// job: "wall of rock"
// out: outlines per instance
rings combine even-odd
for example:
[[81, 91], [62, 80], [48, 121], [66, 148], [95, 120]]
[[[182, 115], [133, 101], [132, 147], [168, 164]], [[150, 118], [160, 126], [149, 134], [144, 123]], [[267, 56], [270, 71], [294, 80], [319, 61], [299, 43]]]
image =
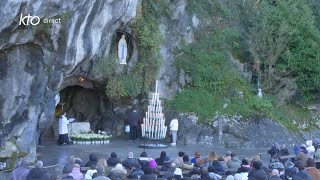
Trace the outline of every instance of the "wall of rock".
[[[81, 69], [81, 65], [93, 60], [97, 57], [108, 54], [112, 36], [117, 29], [123, 27], [135, 17], [136, 13], [137, 0], [95, 0], [90, 1], [82, 0], [78, 1], [74, 0], [66, 1], [62, 0], [54, 1], [16, 1], [11, 0], [0, 2], [1, 9], [0, 14], [0, 82], [1, 86], [0, 95], [0, 144], [3, 148], [6, 141], [14, 140], [19, 151], [27, 153], [28, 160], [34, 160], [36, 153], [36, 145], [39, 129], [43, 128], [52, 121], [55, 108], [55, 97], [60, 89], [64, 79], [73, 75]], [[46, 18], [61, 19], [61, 23], [49, 24], [41, 23], [35, 26], [29, 25], [19, 25], [20, 15], [27, 15], [38, 16], [42, 21]]]

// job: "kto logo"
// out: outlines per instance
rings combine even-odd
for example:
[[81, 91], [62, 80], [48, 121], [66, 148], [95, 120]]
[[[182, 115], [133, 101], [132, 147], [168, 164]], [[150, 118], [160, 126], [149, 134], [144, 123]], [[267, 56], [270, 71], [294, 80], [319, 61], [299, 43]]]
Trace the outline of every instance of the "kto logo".
[[29, 13], [27, 16], [23, 16], [23, 14], [21, 14], [20, 18], [19, 25], [31, 25], [29, 24], [34, 25], [38, 25], [40, 22], [40, 18], [37, 16], [31, 16]]

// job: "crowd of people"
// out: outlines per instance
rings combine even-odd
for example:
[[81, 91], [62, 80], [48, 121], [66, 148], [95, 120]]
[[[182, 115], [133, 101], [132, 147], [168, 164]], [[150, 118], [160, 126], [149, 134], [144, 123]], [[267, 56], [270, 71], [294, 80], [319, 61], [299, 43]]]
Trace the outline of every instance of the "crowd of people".
[[[254, 155], [253, 157], [240, 160], [235, 153], [228, 151], [223, 156], [219, 156], [216, 152], [212, 152], [208, 155], [204, 156], [199, 152], [195, 152], [192, 159], [184, 152], [180, 152], [176, 155], [171, 157], [163, 150], [158, 158], [149, 157], [146, 152], [142, 152], [136, 159], [133, 153], [130, 151], [125, 159], [120, 159], [116, 153], [112, 152], [109, 158], [105, 159], [103, 158], [99, 159], [95, 154], [90, 154], [88, 162], [84, 162], [79, 158], [71, 156], [68, 163], [64, 167], [61, 179], [88, 180], [92, 179], [97, 180], [140, 179], [145, 180], [166, 179], [170, 180], [191, 179], [206, 179], [218, 180], [222, 179], [231, 180], [285, 180], [289, 179], [296, 180], [320, 180], [320, 173], [316, 166], [315, 160], [320, 153], [320, 140], [316, 139], [313, 141], [307, 141], [306, 145], [295, 145], [293, 150], [294, 154], [291, 158], [286, 158], [289, 153], [288, 149], [276, 143], [273, 146], [268, 152], [270, 155], [270, 162], [267, 164], [262, 161], [260, 155]], [[20, 165], [12, 172], [11, 180], [54, 180], [59, 177], [54, 175], [50, 177], [43, 168], [43, 164], [40, 160], [36, 162], [33, 169], [29, 170], [27, 161], [23, 160]]]

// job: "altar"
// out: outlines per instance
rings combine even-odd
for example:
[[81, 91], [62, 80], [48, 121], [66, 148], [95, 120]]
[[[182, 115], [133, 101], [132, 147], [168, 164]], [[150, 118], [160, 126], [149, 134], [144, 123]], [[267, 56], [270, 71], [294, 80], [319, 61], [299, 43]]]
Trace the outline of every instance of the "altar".
[[[86, 132], [90, 131], [90, 123], [88, 122], [73, 122], [68, 124], [68, 129], [69, 135], [82, 132]], [[59, 127], [59, 123], [57, 122], [58, 123], [54, 123], [53, 127], [54, 131], [54, 137], [57, 139], [59, 136], [59, 130], [58, 132]]]
[[75, 134], [83, 132], [89, 132], [90, 130], [90, 123], [88, 122], [73, 122], [69, 124], [69, 134]]

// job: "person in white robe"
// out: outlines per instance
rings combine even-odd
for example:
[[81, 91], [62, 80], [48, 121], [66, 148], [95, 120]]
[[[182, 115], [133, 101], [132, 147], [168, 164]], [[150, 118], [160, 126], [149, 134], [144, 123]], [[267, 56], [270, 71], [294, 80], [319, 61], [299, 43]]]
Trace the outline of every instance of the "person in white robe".
[[179, 124], [177, 119], [173, 119], [172, 121], [171, 119], [170, 126], [169, 124], [172, 137], [172, 141], [174, 141], [170, 144], [173, 146], [176, 146], [177, 136], [178, 126]]
[[68, 130], [68, 126], [69, 122], [67, 118], [66, 119], [66, 114], [64, 111], [64, 113], [59, 119], [59, 135], [58, 144], [60, 145], [64, 145], [69, 144]]

